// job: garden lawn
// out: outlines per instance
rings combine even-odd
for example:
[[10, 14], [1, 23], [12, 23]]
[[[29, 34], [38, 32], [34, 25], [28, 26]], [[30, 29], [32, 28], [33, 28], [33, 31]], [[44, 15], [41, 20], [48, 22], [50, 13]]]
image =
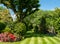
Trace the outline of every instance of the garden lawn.
[[31, 38], [27, 38], [19, 42], [0, 42], [0, 44], [60, 44], [60, 38], [56, 37], [29, 37]]

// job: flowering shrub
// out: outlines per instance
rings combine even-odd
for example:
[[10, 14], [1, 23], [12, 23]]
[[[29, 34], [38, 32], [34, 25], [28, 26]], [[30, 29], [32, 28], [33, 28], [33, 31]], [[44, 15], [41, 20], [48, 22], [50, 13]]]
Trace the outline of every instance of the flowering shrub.
[[8, 35], [10, 41], [16, 41], [16, 36], [10, 33]]
[[16, 37], [17, 38], [14, 34], [10, 33], [6, 33], [5, 31], [5, 33], [1, 33], [0, 36], [0, 42], [9, 42], [16, 41]]

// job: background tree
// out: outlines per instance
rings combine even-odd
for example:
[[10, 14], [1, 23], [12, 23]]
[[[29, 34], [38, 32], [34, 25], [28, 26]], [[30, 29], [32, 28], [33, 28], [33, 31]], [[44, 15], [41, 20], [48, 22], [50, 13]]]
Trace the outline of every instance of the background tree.
[[[45, 27], [46, 29], [46, 18], [41, 18], [44, 17], [45, 17], [45, 15], [44, 11], [40, 10], [39, 10], [35, 12], [25, 18], [24, 17], [24, 22], [25, 22], [28, 28], [28, 30], [33, 30], [35, 33], [42, 32], [40, 31], [45, 32], [43, 30], [47, 31], [46, 30]], [[38, 15], [38, 13], [39, 13], [39, 14]], [[42, 28], [41, 29], [41, 27], [42, 27]]]

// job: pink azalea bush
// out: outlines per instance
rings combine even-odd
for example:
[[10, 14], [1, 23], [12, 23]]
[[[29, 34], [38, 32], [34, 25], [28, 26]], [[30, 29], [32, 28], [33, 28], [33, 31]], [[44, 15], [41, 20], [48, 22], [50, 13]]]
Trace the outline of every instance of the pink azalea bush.
[[12, 33], [8, 33], [4, 32], [6, 33], [1, 33], [0, 36], [0, 42], [7, 42], [16, 41], [17, 37], [13, 34]]

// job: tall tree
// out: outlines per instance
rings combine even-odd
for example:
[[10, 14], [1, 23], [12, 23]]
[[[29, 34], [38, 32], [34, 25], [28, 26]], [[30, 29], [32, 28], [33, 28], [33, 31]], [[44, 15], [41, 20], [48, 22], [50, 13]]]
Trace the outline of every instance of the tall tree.
[[0, 3], [2, 3], [7, 6], [7, 7], [12, 9], [16, 14], [18, 18], [19, 21], [22, 21], [24, 17], [25, 18], [28, 14], [29, 15], [35, 11], [39, 9], [37, 8], [41, 5], [39, 5], [39, 0], [0, 0]]

